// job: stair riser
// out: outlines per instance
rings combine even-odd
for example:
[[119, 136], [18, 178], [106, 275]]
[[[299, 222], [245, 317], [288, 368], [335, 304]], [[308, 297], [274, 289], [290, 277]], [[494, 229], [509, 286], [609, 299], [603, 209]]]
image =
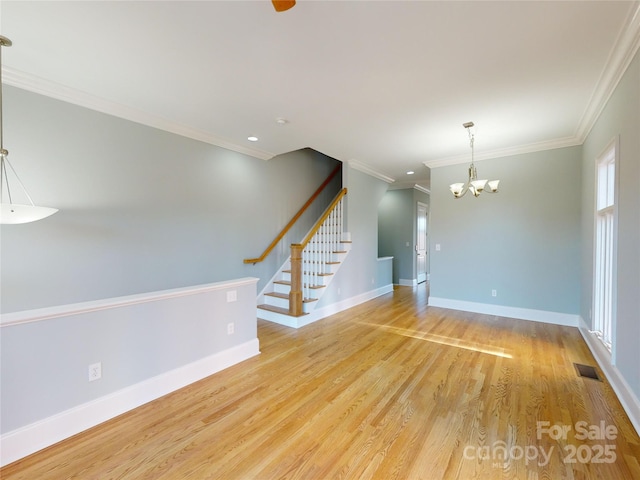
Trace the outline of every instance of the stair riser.
[[[321, 285], [326, 286], [330, 283], [332, 275], [317, 275], [313, 281], [314, 285]], [[282, 272], [282, 280], [287, 281], [291, 281], [291, 274], [288, 272]], [[303, 277], [303, 282], [307, 282], [307, 276]]]
[[276, 283], [274, 283], [273, 286], [273, 291], [277, 293], [281, 293], [288, 294], [290, 293], [290, 286], [288, 285], [284, 285]]
[[281, 325], [285, 325], [290, 327], [297, 328], [299, 320], [294, 317], [284, 315], [257, 308], [257, 318], [270, 321]]
[[287, 299], [278, 298], [278, 297], [265, 296], [265, 301], [264, 303], [275, 306], [283, 308], [288, 308], [289, 306], [289, 300]]
[[[283, 308], [289, 308], [289, 300], [276, 297], [265, 296], [264, 303], [266, 304]], [[303, 303], [303, 310], [306, 314], [312, 309], [311, 305], [307, 302], [308, 303]]]
[[[273, 291], [277, 293], [289, 294], [291, 290], [290, 285], [286, 285], [275, 283], [273, 285]], [[321, 288], [313, 288], [309, 289], [309, 293], [305, 297], [312, 298], [320, 298], [321, 294], [327, 288], [325, 287]], [[265, 295], [265, 303], [268, 296]], [[326, 277], [329, 278], [331, 277]]]

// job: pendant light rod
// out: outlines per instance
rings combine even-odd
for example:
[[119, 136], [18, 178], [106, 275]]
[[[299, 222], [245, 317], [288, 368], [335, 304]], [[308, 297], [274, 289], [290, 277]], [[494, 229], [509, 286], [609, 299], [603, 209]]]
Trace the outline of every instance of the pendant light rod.
[[3, 155], [7, 155], [9, 153], [4, 149], [3, 138], [3, 129], [2, 96], [2, 47], [8, 47], [12, 46], [12, 41], [4, 36], [0, 35], [0, 151]]

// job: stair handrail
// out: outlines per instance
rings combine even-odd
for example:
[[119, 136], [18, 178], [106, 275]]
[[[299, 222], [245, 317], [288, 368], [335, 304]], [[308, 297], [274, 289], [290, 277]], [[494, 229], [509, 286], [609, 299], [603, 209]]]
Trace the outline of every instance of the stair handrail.
[[295, 244], [291, 244], [291, 255], [290, 259], [291, 269], [291, 283], [289, 297], [289, 314], [297, 317], [303, 315], [303, 268], [302, 264], [303, 256], [303, 252], [307, 245], [341, 201], [347, 193], [347, 188], [343, 188], [337, 195], [301, 243]]
[[306, 247], [309, 242], [317, 232], [322, 225], [341, 200], [347, 193], [347, 188], [345, 187], [338, 193], [332, 202], [327, 208], [323, 214], [318, 220], [314, 226], [310, 231], [305, 238], [300, 244], [302, 248]]
[[263, 261], [271, 252], [282, 239], [290, 229], [304, 213], [307, 209], [336, 175], [341, 171], [342, 165], [340, 162], [330, 174], [300, 209], [283, 229], [259, 257], [255, 258], [243, 259], [244, 264], [255, 264]]

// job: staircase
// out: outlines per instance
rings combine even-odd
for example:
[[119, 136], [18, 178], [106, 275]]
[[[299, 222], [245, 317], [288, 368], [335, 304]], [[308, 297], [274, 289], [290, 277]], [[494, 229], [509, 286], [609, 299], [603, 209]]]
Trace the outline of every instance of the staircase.
[[292, 254], [272, 278], [258, 298], [257, 314], [258, 318], [289, 326], [297, 327], [310, 322], [300, 318], [308, 315], [313, 311], [348, 254], [351, 246], [350, 236], [343, 231], [343, 199], [346, 194], [345, 188], [336, 197], [301, 243], [291, 245]]

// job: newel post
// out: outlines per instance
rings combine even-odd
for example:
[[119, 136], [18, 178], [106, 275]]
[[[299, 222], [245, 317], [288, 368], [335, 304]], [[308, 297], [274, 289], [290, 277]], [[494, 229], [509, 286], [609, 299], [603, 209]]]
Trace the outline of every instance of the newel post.
[[291, 244], [291, 288], [289, 296], [289, 314], [293, 316], [301, 316], [303, 312], [302, 275], [302, 256], [303, 246], [300, 244]]

